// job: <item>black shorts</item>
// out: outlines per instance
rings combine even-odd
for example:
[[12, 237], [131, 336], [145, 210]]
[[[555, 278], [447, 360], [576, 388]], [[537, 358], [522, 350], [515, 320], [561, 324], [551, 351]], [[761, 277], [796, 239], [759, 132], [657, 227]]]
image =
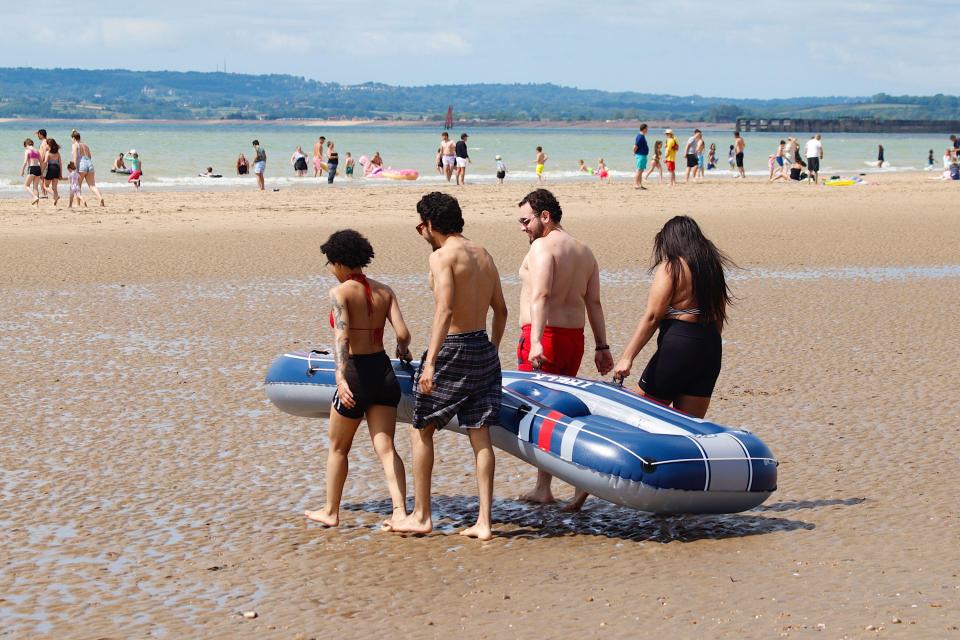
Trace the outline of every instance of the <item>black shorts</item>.
[[348, 418], [359, 419], [363, 417], [369, 407], [376, 405], [397, 407], [401, 398], [401, 391], [389, 357], [382, 351], [376, 353], [350, 356], [345, 368], [345, 378], [355, 400], [355, 406], [349, 409], [341, 405], [338, 395], [334, 397], [333, 408], [341, 415]]
[[436, 357], [432, 393], [423, 396], [419, 391], [419, 381], [422, 370], [422, 362], [414, 376], [413, 383], [415, 405], [413, 427], [421, 429], [431, 424], [440, 429], [456, 416], [460, 426], [465, 428], [500, 425], [499, 417], [502, 389], [501, 369], [498, 351], [484, 330], [473, 332], [448, 335]]
[[239, 165], [237, 171], [238, 171], [238, 175], [244, 175], [248, 173], [248, 167], [245, 165]]
[[736, 167], [741, 168], [745, 165], [743, 164], [744, 158], [744, 152], [740, 152], [735, 155]]
[[496, 177], [501, 180], [505, 178], [506, 172], [504, 171], [499, 171], [496, 173]]
[[808, 170], [811, 172], [819, 172], [819, 157], [808, 157], [807, 160]]
[[37, 177], [41, 176], [41, 168], [38, 164], [34, 166], [28, 166], [28, 174], [32, 176], [37, 176]]
[[695, 154], [686, 154], [686, 162], [687, 168], [692, 168], [697, 167], [699, 163], [698, 160], [698, 156]]
[[722, 343], [720, 335], [715, 326], [676, 320], [665, 320], [660, 323], [657, 341], [657, 350], [645, 368], [638, 384], [646, 394], [662, 400], [673, 401], [680, 395], [711, 397], [720, 372], [722, 355]]

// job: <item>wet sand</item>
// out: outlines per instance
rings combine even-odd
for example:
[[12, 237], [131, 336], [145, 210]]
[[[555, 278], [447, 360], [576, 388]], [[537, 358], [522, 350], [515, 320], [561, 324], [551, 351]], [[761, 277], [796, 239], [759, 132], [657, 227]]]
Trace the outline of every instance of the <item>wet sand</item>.
[[[956, 187], [917, 176], [878, 177], [876, 186], [839, 189], [729, 181], [636, 193], [627, 185], [552, 185], [564, 207], [566, 228], [593, 245], [604, 271], [603, 298], [616, 356], [643, 308], [648, 281], [645, 269], [654, 233], [670, 215], [689, 212], [744, 269], [733, 275], [738, 301], [725, 337], [724, 367], [708, 418], [757, 432], [780, 459], [780, 489], [761, 507], [738, 516], [654, 517], [591, 500], [579, 516], [514, 500], [532, 482], [534, 470], [505, 454], [498, 455], [494, 541], [482, 544], [451, 534], [475, 517], [476, 501], [468, 440], [453, 433], [438, 435], [434, 491], [438, 532], [422, 538], [381, 534], [377, 525], [390, 508], [381, 473], [364, 432], [355, 441], [339, 530], [327, 530], [303, 520], [302, 510], [323, 504], [326, 423], [285, 416], [266, 402], [261, 382], [272, 357], [285, 350], [328, 343], [325, 293], [331, 282], [317, 248], [331, 231], [350, 225], [368, 234], [379, 253], [369, 272], [396, 287], [414, 334], [414, 352], [423, 349], [433, 308], [425, 274], [428, 248], [414, 233], [417, 187], [251, 193], [110, 195], [107, 208], [72, 212], [0, 200], [0, 250], [4, 274], [0, 345], [8, 363], [2, 373], [3, 562], [0, 566], [0, 619], [13, 637], [321, 637], [332, 633], [488, 637], [692, 636], [957, 637], [960, 553], [955, 492], [958, 396], [953, 372], [960, 359], [955, 323], [960, 297], [960, 231]], [[501, 269], [508, 303], [516, 311], [516, 270], [527, 246], [516, 222], [516, 203], [531, 185], [461, 189], [469, 236], [488, 244]], [[515, 313], [501, 349], [503, 364], [514, 366]], [[402, 425], [397, 444], [410, 472], [410, 442]], [[649, 347], [637, 358], [634, 379], [652, 351]]]

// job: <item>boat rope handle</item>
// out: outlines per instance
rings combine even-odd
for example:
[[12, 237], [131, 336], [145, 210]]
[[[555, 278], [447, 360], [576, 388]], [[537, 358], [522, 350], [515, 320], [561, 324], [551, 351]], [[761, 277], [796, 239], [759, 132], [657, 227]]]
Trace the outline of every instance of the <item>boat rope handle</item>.
[[311, 349], [307, 354], [307, 374], [311, 376], [317, 371], [319, 370], [319, 367], [314, 367], [311, 361], [311, 357], [313, 354], [322, 355], [329, 355], [329, 351], [321, 349]]

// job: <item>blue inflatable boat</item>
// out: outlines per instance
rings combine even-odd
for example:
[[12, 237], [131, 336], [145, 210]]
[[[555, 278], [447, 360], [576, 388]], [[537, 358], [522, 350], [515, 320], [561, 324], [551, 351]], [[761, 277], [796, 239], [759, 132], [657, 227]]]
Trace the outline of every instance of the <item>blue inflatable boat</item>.
[[[659, 514], [740, 512], [760, 505], [777, 487], [777, 462], [765, 444], [753, 434], [688, 416], [609, 383], [533, 372], [504, 371], [501, 426], [491, 428], [491, 439], [497, 447], [593, 495], [624, 506]], [[287, 353], [274, 360], [265, 380], [267, 396], [278, 408], [295, 416], [328, 418], [335, 389], [335, 362], [322, 352]], [[394, 368], [404, 394], [397, 412], [399, 422], [411, 422], [413, 412], [412, 377], [417, 363], [407, 364], [394, 360]], [[454, 420], [446, 428], [463, 432]]]

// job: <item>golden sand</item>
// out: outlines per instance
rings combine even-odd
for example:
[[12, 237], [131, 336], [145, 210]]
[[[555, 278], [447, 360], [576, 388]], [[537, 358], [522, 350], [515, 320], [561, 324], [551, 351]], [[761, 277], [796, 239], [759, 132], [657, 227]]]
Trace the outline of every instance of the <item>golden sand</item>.
[[[327, 343], [325, 291], [330, 284], [318, 247], [331, 231], [351, 225], [369, 236], [379, 254], [368, 273], [395, 286], [413, 332], [415, 353], [424, 347], [433, 309], [425, 275], [428, 247], [414, 232], [419, 187], [301, 189], [267, 192], [109, 194], [106, 209], [31, 208], [25, 200], [0, 200], [0, 252], [4, 276], [0, 342], [7, 361], [2, 374], [2, 549], [0, 601], [4, 631], [18, 637], [370, 637], [669, 637], [882, 636], [957, 637], [960, 553], [956, 507], [960, 342], [954, 320], [960, 310], [960, 224], [956, 185], [908, 175], [844, 189], [735, 180], [634, 192], [629, 185], [555, 184], [567, 229], [592, 245], [606, 274], [603, 290], [610, 342], [618, 356], [645, 304], [647, 263], [654, 233], [671, 214], [688, 213], [743, 267], [733, 282], [738, 301], [725, 334], [724, 366], [708, 418], [755, 431], [780, 458], [780, 488], [763, 506], [747, 513], [720, 517], [653, 517], [592, 500], [579, 516], [514, 501], [533, 482], [533, 469], [505, 454], [498, 454], [494, 541], [480, 544], [451, 534], [476, 514], [472, 461], [467, 440], [450, 432], [438, 435], [434, 490], [438, 532], [421, 538], [382, 534], [376, 529], [390, 503], [366, 433], [356, 439], [339, 530], [323, 530], [300, 515], [323, 500], [326, 423], [282, 415], [265, 400], [261, 382], [269, 362], [283, 350]], [[527, 246], [516, 220], [516, 204], [531, 184], [456, 189], [466, 214], [467, 235], [489, 246], [505, 279], [505, 293], [514, 313], [500, 352], [506, 368], [515, 363], [517, 269]], [[397, 446], [411, 470], [407, 427], [400, 426]], [[890, 270], [894, 267], [945, 266], [941, 271]], [[649, 347], [638, 357], [633, 380], [652, 352]], [[587, 357], [582, 375], [596, 375]]]

